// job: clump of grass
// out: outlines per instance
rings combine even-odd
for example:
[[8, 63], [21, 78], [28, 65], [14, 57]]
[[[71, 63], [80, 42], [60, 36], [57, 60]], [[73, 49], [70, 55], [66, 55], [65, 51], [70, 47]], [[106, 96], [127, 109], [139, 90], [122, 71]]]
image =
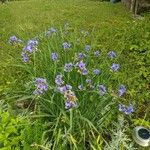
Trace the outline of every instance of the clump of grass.
[[[60, 148], [63, 144], [64, 149], [69, 148], [77, 149], [78, 147], [85, 148], [89, 147], [98, 148], [102, 147], [103, 143], [103, 138], [102, 134], [105, 128], [109, 127], [112, 121], [117, 119], [118, 109], [118, 104], [123, 102], [128, 104], [130, 101], [124, 102], [125, 98], [126, 89], [122, 80], [116, 79], [122, 65], [118, 64], [119, 57], [117, 52], [105, 49], [101, 49], [97, 46], [96, 41], [92, 41], [89, 37], [92, 36], [92, 32], [79, 32], [77, 28], [73, 28], [67, 24], [63, 28], [59, 27], [55, 30], [51, 28], [39, 36], [29, 41], [26, 47], [23, 46], [22, 53], [27, 54], [28, 59], [24, 60], [24, 59], [17, 61], [18, 67], [28, 74], [28, 81], [25, 81], [26, 97], [31, 95], [34, 97], [30, 97], [34, 102], [35, 107], [34, 110], [34, 115], [38, 116], [48, 125], [43, 135], [43, 139], [45, 139], [45, 146], [48, 144], [51, 148], [56, 149]], [[127, 109], [122, 111], [129, 115], [132, 111]]]

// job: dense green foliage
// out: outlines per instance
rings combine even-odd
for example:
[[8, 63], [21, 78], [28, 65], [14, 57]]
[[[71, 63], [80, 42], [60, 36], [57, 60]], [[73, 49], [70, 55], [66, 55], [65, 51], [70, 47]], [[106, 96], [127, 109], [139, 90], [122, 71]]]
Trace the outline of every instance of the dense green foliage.
[[23, 115], [18, 115], [16, 116], [14, 111], [10, 110], [8, 110], [6, 111], [7, 108], [5, 104], [5, 110], [2, 105], [3, 104], [0, 104], [1, 108], [0, 109], [0, 149], [3, 150], [18, 150], [25, 149], [23, 150], [36, 149], [34, 150], [38, 149], [34, 146], [34, 143], [36, 143], [40, 144], [42, 141], [42, 135], [44, 127], [40, 120], [38, 120], [38, 121], [33, 118], [26, 117]]

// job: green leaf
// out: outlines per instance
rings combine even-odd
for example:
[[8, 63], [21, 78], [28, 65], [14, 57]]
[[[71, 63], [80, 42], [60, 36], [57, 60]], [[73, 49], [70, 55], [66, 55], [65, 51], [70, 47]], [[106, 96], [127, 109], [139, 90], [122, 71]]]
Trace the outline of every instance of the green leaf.
[[2, 124], [4, 124], [8, 122], [9, 120], [9, 113], [8, 112], [4, 112], [2, 115]]
[[17, 135], [17, 130], [15, 126], [8, 126], [5, 131], [7, 133], [11, 134], [12, 133], [16, 133]]
[[0, 142], [2, 142], [6, 139], [5, 138], [4, 134], [1, 134], [0, 132]]

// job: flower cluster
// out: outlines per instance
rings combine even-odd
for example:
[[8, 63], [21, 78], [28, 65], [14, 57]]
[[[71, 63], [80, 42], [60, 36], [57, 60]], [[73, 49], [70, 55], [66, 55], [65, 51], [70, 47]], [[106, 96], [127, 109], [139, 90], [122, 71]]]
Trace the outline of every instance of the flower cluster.
[[99, 75], [100, 74], [100, 70], [98, 69], [94, 69], [93, 72], [94, 75]]
[[65, 109], [67, 109], [67, 110], [71, 108], [73, 108], [77, 106], [76, 101], [77, 99], [73, 91], [70, 90], [72, 90], [72, 86], [67, 84], [65, 85], [64, 86], [64, 81], [62, 79], [62, 75], [57, 75], [55, 79], [55, 80], [57, 91], [64, 95], [65, 101]]
[[62, 94], [64, 94], [67, 90], [71, 90], [72, 88], [72, 86], [67, 84], [62, 86], [57, 87], [57, 90]]
[[58, 87], [64, 84], [64, 81], [62, 79], [62, 75], [57, 75], [55, 79], [55, 83], [57, 87]]
[[130, 113], [134, 112], [133, 105], [131, 104], [129, 104], [127, 108], [125, 105], [119, 104], [119, 108], [118, 108], [120, 112], [122, 112], [126, 114], [127, 115], [132, 114]]
[[27, 54], [23, 52], [21, 53], [22, 61], [22, 62], [26, 62], [24, 63], [28, 62], [29, 58]]
[[77, 99], [74, 92], [70, 90], [67, 90], [64, 95], [65, 100], [66, 98], [65, 105], [65, 109], [67, 109], [67, 110], [71, 108], [77, 107], [76, 99], [77, 101]]
[[[65, 107], [67, 110], [71, 108], [76, 107], [77, 105], [76, 101], [77, 99], [74, 92], [72, 90], [72, 86], [64, 83], [62, 75], [61, 74], [56, 76], [55, 81], [57, 91], [63, 95], [65, 99]], [[90, 74], [86, 67], [86, 63], [84, 63], [83, 59], [86, 58], [88, 53], [85, 54], [81, 52], [77, 52], [76, 54], [75, 52], [75, 59], [73, 62], [65, 63], [63, 69], [64, 67], [64, 72], [70, 72], [73, 68], [73, 67], [77, 69], [78, 72], [82, 75], [86, 75]], [[88, 77], [85, 81], [86, 84], [83, 83], [78, 85], [77, 87], [80, 91], [85, 90], [89, 90], [93, 89], [97, 90], [99, 95], [102, 96], [106, 95], [107, 89], [106, 91], [106, 86], [102, 84], [98, 85], [93, 84], [92, 80]], [[34, 39], [30, 39], [27, 43], [23, 48], [21, 54], [23, 63], [24, 62], [28, 62], [29, 58], [29, 57], [32, 53], [36, 51], [38, 43], [38, 41]], [[46, 82], [46, 79], [42, 78], [37, 78], [34, 80], [34, 84], [36, 88], [33, 93], [36, 95], [40, 95], [44, 93], [44, 92], [48, 90], [48, 86]], [[128, 115], [129, 114], [133, 112], [133, 107], [131, 104], [127, 107], [121, 104], [119, 104], [119, 111], [123, 112]], [[119, 97], [123, 96], [126, 91], [126, 89], [124, 85], [120, 85], [119, 89], [118, 90], [118, 95]], [[112, 64], [110, 68], [112, 72], [117, 72], [120, 67], [120, 65], [116, 63], [112, 63]], [[20, 42], [22, 41], [15, 36], [11, 36], [9, 39], [9, 43], [13, 44], [14, 43]], [[45, 33], [46, 37], [50, 36], [57, 31], [55, 28], [51, 27]], [[58, 60], [58, 53], [54, 52], [51, 52], [50, 57], [52, 61], [54, 61]], [[115, 51], [109, 51], [107, 54], [108, 58], [112, 59], [117, 56]], [[72, 46], [69, 42], [65, 42], [61, 44], [64, 50], [68, 49]], [[99, 68], [93, 68], [92, 73], [95, 75], [94, 78], [101, 73], [101, 69], [100, 71]], [[95, 58], [100, 56], [100, 51], [96, 49], [93, 53], [93, 54]], [[85, 45], [84, 49], [87, 53], [91, 50], [91, 45]], [[68, 26], [66, 23], [66, 27]]]
[[17, 43], [21, 43], [22, 41], [23, 40], [19, 39], [14, 35], [10, 37], [8, 41], [8, 43], [12, 44]]
[[[110, 67], [112, 72], [115, 72], [119, 69], [120, 65], [115, 63], [113, 63], [111, 67]], [[108, 57], [112, 59], [112, 58], [116, 57], [116, 52], [112, 51], [110, 51], [107, 53]]]
[[[91, 49], [91, 45], [85, 45], [83, 54], [82, 52], [77, 52], [75, 55], [75, 60], [71, 61], [74, 63], [68, 62], [70, 63], [65, 63], [63, 68], [64, 72], [70, 72], [73, 68], [73, 67], [77, 69], [78, 72], [82, 75], [87, 75], [87, 79], [86, 80], [84, 76], [82, 81], [85, 81], [85, 83], [83, 82], [75, 87], [81, 91], [84, 90], [96, 90], [97, 92], [100, 96], [104, 96], [107, 92], [107, 88], [102, 82], [99, 86], [99, 82], [98, 84], [94, 83], [95, 77], [96, 79], [99, 74], [101, 74], [101, 70], [98, 69], [100, 68], [93, 68], [90, 73], [90, 67], [89, 70], [86, 68], [86, 64], [84, 61], [86, 60], [88, 53]], [[68, 111], [68, 109], [76, 107], [77, 105], [76, 101], [77, 99], [74, 92], [72, 90], [72, 86], [68, 84], [65, 84], [65, 83], [62, 78], [63, 78], [62, 75], [57, 75], [55, 79], [56, 88], [59, 93], [63, 94], [63, 95], [65, 99], [65, 107]], [[31, 54], [35, 52], [37, 48], [38, 42], [36, 39], [32, 39], [27, 42], [27, 43], [23, 48], [21, 53], [22, 61], [26, 63], [27, 62], [29, 61], [29, 58]], [[34, 81], [35, 89], [33, 93], [36, 95], [40, 95], [44, 93], [44, 92], [48, 90], [48, 86], [45, 78], [36, 78]], [[122, 104], [119, 104], [119, 111], [120, 111], [128, 115], [132, 113], [134, 111], [133, 108], [132, 104], [129, 104], [129, 106], [126, 106]], [[118, 89], [118, 93], [117, 93], [119, 97], [123, 96], [126, 91], [126, 87], [122, 84]], [[10, 37], [8, 42], [11, 44], [22, 42], [20, 39], [18, 39], [15, 35]], [[47, 37], [58, 31], [53, 27], [50, 27], [45, 33], [46, 38]], [[120, 67], [120, 65], [116, 63], [111, 63], [113, 64], [109, 67], [112, 72], [117, 72]], [[116, 56], [116, 52], [114, 51], [110, 51], [106, 54], [110, 61], [111, 59], [110, 63]], [[54, 52], [51, 52], [50, 57], [52, 61], [54, 61], [58, 60], [58, 53]], [[95, 60], [96, 59], [100, 56], [100, 50], [96, 50], [92, 52], [92, 58], [93, 56]], [[62, 44], [62, 48], [65, 50], [70, 48], [71, 44], [69, 42], [65, 42], [63, 43]], [[65, 28], [66, 33], [69, 28], [68, 24], [66, 24], [64, 28]], [[94, 80], [92, 81], [89, 76], [90, 75], [94, 75]], [[87, 32], [83, 32], [83, 35], [87, 36], [88, 34]], [[77, 43], [79, 44], [81, 39], [77, 39]]]
[[109, 51], [107, 54], [109, 58], [113, 58], [116, 57], [116, 53], [113, 51]]
[[47, 79], [41, 78], [36, 78], [33, 82], [36, 88], [33, 93], [33, 94], [37, 95], [41, 95], [42, 94], [46, 91], [48, 90], [48, 86], [46, 80]]
[[38, 41], [33, 39], [31, 40], [30, 40], [26, 43], [28, 44], [24, 46], [22, 50], [21, 57], [22, 55], [22, 62], [26, 62], [25, 63], [29, 60], [29, 55], [33, 53], [37, 48], [38, 42]]
[[58, 59], [58, 54], [56, 52], [52, 52], [51, 54], [51, 58], [54, 62], [55, 61]]
[[[59, 93], [63, 94], [63, 95], [65, 99], [65, 107], [67, 110], [71, 108], [76, 107], [77, 105], [76, 101], [77, 99], [73, 91], [72, 90], [72, 86], [68, 84], [64, 84], [63, 77], [61, 74], [59, 75], [57, 75], [55, 79], [56, 88]], [[66, 72], [70, 72], [73, 68], [73, 67], [77, 68], [78, 72], [83, 75], [87, 75], [88, 74], [88, 70], [86, 69], [86, 65], [83, 61], [84, 58], [86, 58], [86, 54], [80, 52], [75, 54], [75, 65], [72, 63], [65, 63], [64, 67], [64, 71]], [[83, 84], [80, 84], [76, 87], [81, 91], [86, 89], [87, 90], [95, 89], [98, 90], [98, 94], [103, 97], [106, 93], [107, 92], [106, 88], [107, 87], [102, 84], [97, 86], [92, 84], [92, 80], [89, 78], [88, 78], [85, 80], [86, 84], [84, 87]], [[43, 83], [45, 83], [46, 82], [39, 83], [41, 84], [35, 84], [37, 88], [34, 93], [38, 93], [39, 94], [46, 90], [47, 89]], [[132, 112], [131, 106], [127, 108], [126, 108], [122, 105], [120, 105], [120, 110], [126, 114], [128, 114], [131, 112]], [[118, 90], [118, 96], [122, 96], [126, 91], [126, 89], [124, 85], [120, 85], [119, 89]], [[58, 59], [58, 55], [56, 52], [52, 52], [51, 55], [51, 57], [52, 61], [56, 61]], [[112, 63], [111, 69], [113, 72], [118, 70], [119, 68], [119, 64]], [[113, 51], [111, 51], [108, 53], [108, 57], [111, 58], [115, 57], [116, 55], [117, 54]], [[93, 69], [93, 73], [94, 75], [98, 75], [102, 72], [98, 69]], [[70, 48], [70, 43], [69, 45], [66, 41], [64, 44], [63, 42], [63, 48], [66, 49]], [[95, 51], [94, 54], [95, 57], [97, 57], [100, 55], [99, 51]], [[85, 50], [89, 51], [91, 47], [88, 45], [87, 44]]]
[[117, 64], [113, 63], [111, 67], [111, 70], [114, 72], [118, 70], [119, 68], [119, 64]]
[[82, 74], [83, 75], [87, 75], [88, 74], [88, 70], [86, 68], [85, 63], [82, 62], [84, 61], [81, 61], [76, 64], [76, 65], [78, 68], [78, 72]]
[[45, 36], [47, 37], [52, 35], [52, 34], [56, 32], [56, 29], [53, 27], [52, 27], [48, 29], [49, 30], [45, 32]]
[[86, 50], [84, 51], [88, 51], [92, 48], [91, 47], [90, 45], [86, 45], [84, 49]]
[[103, 85], [98, 85], [99, 95], [102, 96], [106, 93], [106, 87]]
[[24, 52], [33, 53], [33, 52], [36, 47], [38, 43], [38, 41], [33, 39], [34, 40], [30, 40], [26, 43], [28, 44], [24, 46], [23, 49]]
[[77, 61], [84, 59], [86, 56], [86, 54], [82, 53], [77, 53], [76, 56], [76, 60], [79, 60]]
[[71, 63], [66, 63], [64, 67], [64, 71], [66, 72], [70, 72], [72, 70], [73, 66], [73, 64]]
[[126, 89], [124, 85], [120, 85], [119, 89], [118, 90], [118, 95], [121, 96], [126, 92]]
[[72, 45], [66, 42], [65, 41], [62, 45], [64, 50], [67, 49], [69, 49], [71, 46]]

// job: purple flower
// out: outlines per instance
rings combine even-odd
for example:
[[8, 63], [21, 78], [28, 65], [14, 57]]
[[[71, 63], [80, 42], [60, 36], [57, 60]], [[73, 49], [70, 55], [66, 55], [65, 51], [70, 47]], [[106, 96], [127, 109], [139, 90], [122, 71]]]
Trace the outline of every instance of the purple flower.
[[99, 90], [99, 93], [102, 97], [106, 92], [106, 87], [104, 85], [100, 85], [98, 86]]
[[34, 92], [33, 93], [33, 94], [38, 95], [42, 94], [46, 91], [48, 90], [48, 86], [46, 82], [46, 79], [42, 78], [37, 78], [33, 81], [34, 83], [36, 88]]
[[113, 51], [109, 51], [107, 54], [109, 58], [111, 58], [116, 57], [116, 53]]
[[39, 95], [43, 94], [43, 91], [38, 90], [34, 90], [33, 93], [35, 95]]
[[19, 39], [14, 35], [10, 37], [8, 41], [8, 43], [12, 44], [15, 43], [21, 43], [22, 41], [23, 40]]
[[112, 72], [113, 71], [117, 71], [119, 68], [119, 64], [117, 64], [113, 63], [111, 67]]
[[75, 108], [77, 106], [76, 102], [72, 101], [66, 101], [65, 104], [65, 109], [67, 109], [67, 110], [71, 108]]
[[62, 75], [57, 75], [55, 79], [55, 82], [57, 86], [61, 86], [63, 84]]
[[132, 103], [131, 105], [130, 103], [129, 105], [124, 113], [127, 115], [132, 114], [130, 113], [134, 112], [133, 107]]
[[93, 72], [94, 75], [99, 75], [100, 74], [100, 70], [98, 69], [94, 69]]
[[34, 39], [32, 39], [28, 41], [27, 44], [28, 45], [34, 46], [38, 45], [38, 41]]
[[48, 89], [48, 85], [47, 87], [46, 83], [39, 83], [36, 85], [37, 89], [39, 89], [41, 91], [47, 91]]
[[77, 59], [80, 60], [86, 57], [86, 54], [82, 53], [78, 53], [77, 55]]
[[78, 65], [79, 69], [81, 70], [85, 69], [85, 63], [82, 62], [84, 61], [80, 61], [80, 63]]
[[26, 53], [22, 52], [21, 54], [22, 58], [22, 62], [26, 63], [29, 59]]
[[126, 109], [125, 105], [119, 104], [119, 108], [118, 108], [120, 112], [125, 112], [126, 110]]
[[76, 101], [76, 98], [75, 93], [70, 90], [68, 90], [65, 94], [64, 96], [67, 101]]
[[122, 112], [127, 115], [132, 114], [130, 113], [134, 112], [133, 107], [132, 103], [131, 105], [130, 103], [128, 107], [124, 106], [126, 105], [119, 104], [119, 111]]
[[56, 32], [56, 29], [52, 27], [48, 29], [49, 30], [45, 33], [45, 37], [46, 36], [52, 35], [51, 34]]
[[90, 45], [86, 45], [85, 48], [86, 51], [88, 51], [92, 48], [91, 47]]
[[78, 89], [81, 90], [85, 89], [84, 88], [83, 85], [78, 85]]
[[65, 85], [67, 90], [71, 90], [72, 88], [72, 86], [67, 84]]
[[72, 44], [70, 44], [66, 42], [65, 41], [62, 45], [64, 50], [65, 49], [69, 49], [71, 45]]
[[68, 109], [73, 108], [77, 106], [76, 102], [77, 98], [76, 99], [75, 93], [70, 90], [68, 90], [68, 91], [64, 93], [64, 97], [66, 100], [65, 104], [65, 108]]
[[82, 75], [87, 75], [88, 74], [88, 70], [86, 69], [84, 69], [81, 71]]
[[88, 73], [88, 71], [85, 66], [85, 62], [84, 64], [83, 61], [79, 61], [81, 62], [77, 63], [76, 67], [77, 65], [79, 68], [78, 72], [79, 71], [82, 75], [87, 75]]
[[95, 58], [96, 57], [100, 56], [100, 52], [99, 51], [95, 51], [94, 54]]
[[10, 37], [8, 42], [10, 43], [10, 44], [18, 41], [17, 37], [15, 35]]
[[51, 55], [51, 59], [54, 61], [56, 61], [58, 57], [58, 54], [54, 52], [52, 52]]
[[64, 71], [67, 72], [71, 71], [73, 67], [73, 64], [71, 63], [66, 63], [64, 67]]
[[90, 79], [86, 79], [86, 83], [91, 84], [92, 82], [92, 80]]
[[72, 86], [67, 84], [64, 86], [57, 87], [58, 91], [62, 94], [65, 94], [66, 91], [67, 93], [67, 91], [72, 89]]
[[124, 85], [120, 85], [119, 90], [118, 88], [118, 92], [119, 96], [122, 96], [126, 91], [126, 89]]
[[46, 83], [46, 79], [42, 78], [36, 78], [33, 82], [37, 84], [40, 83]]
[[60, 86], [62, 87], [57, 87], [58, 91], [62, 94], [64, 94], [67, 90], [66, 86]]
[[68, 101], [66, 101], [65, 104], [65, 109], [70, 109], [71, 107], [71, 103]]
[[33, 52], [33, 48], [35, 48], [31, 45], [27, 45], [23, 47], [23, 51], [25, 51], [31, 53]]
[[33, 51], [37, 45], [38, 43], [38, 41], [33, 39], [34, 40], [30, 40], [28, 41], [26, 46], [24, 46], [22, 50], [26, 52], [33, 53]]

